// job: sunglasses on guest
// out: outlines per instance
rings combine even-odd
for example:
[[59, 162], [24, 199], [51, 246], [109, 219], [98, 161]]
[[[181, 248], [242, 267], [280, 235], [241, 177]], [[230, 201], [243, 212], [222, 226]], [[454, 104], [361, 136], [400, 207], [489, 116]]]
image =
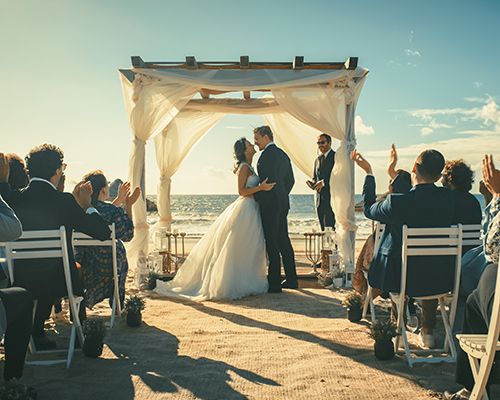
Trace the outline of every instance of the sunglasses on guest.
[[323, 141], [317, 141], [317, 145], [324, 145], [328, 143], [326, 140], [321, 140]]

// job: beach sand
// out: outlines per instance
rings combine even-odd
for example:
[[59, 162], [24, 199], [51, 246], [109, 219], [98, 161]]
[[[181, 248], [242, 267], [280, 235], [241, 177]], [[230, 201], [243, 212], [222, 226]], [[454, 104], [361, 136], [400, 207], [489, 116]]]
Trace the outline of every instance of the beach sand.
[[[23, 381], [37, 389], [40, 399], [290, 399], [435, 399], [437, 392], [458, 387], [454, 382], [454, 366], [449, 364], [421, 365], [409, 368], [404, 358], [400, 356], [391, 361], [378, 361], [373, 354], [373, 342], [368, 336], [368, 322], [350, 323], [341, 302], [347, 290], [330, 290], [300, 283], [302, 287], [299, 291], [285, 290], [283, 294], [269, 294], [249, 297], [238, 301], [193, 303], [189, 301], [159, 298], [154, 292], [142, 292], [147, 302], [143, 316], [144, 324], [138, 328], [127, 328], [124, 319], [119, 319], [104, 341], [106, 345], [102, 358], [90, 359], [77, 352], [70, 370], [61, 365], [46, 367], [27, 365]], [[89, 316], [109, 319], [110, 311], [106, 301], [89, 311]], [[57, 322], [57, 329], [60, 333], [59, 346], [68, 333], [67, 317]], [[299, 260], [301, 251], [299, 243], [294, 243]], [[128, 294], [138, 293], [131, 286]]]

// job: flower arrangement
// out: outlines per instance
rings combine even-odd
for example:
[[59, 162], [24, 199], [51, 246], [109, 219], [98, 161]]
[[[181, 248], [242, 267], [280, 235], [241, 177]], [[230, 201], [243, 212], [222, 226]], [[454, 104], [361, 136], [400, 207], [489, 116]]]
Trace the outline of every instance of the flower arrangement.
[[390, 318], [386, 319], [380, 319], [373, 323], [370, 331], [369, 336], [376, 341], [391, 340], [392, 338], [397, 336], [397, 332], [396, 325]]
[[361, 307], [362, 301], [362, 299], [360, 295], [354, 291], [352, 291], [343, 299], [342, 303], [345, 307], [352, 308]]
[[125, 302], [125, 309], [126, 309], [128, 313], [137, 314], [144, 310], [145, 306], [145, 301], [141, 298], [139, 296], [135, 295], [128, 298]]

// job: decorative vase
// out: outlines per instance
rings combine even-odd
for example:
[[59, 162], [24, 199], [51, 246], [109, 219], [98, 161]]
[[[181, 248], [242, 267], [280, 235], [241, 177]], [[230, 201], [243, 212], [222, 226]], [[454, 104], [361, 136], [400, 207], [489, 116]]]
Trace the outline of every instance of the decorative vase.
[[137, 327], [141, 325], [142, 321], [142, 316], [141, 312], [136, 313], [128, 312], [127, 313], [127, 318], [126, 316], [127, 325], [131, 327]]
[[362, 311], [361, 306], [357, 305], [358, 306], [351, 306], [347, 308], [347, 316], [350, 322], [358, 322], [361, 320], [362, 316]]
[[92, 339], [85, 339], [82, 349], [82, 350], [85, 355], [86, 356], [90, 358], [96, 358], [100, 356], [102, 354], [103, 350], [103, 344], [102, 340]]
[[343, 285], [343, 278], [333, 278], [333, 285], [337, 288], [341, 288]]
[[394, 349], [394, 345], [391, 339], [390, 338], [386, 338], [386, 339], [375, 341], [374, 346], [374, 350], [376, 358], [380, 360], [389, 360], [393, 359], [395, 354]]

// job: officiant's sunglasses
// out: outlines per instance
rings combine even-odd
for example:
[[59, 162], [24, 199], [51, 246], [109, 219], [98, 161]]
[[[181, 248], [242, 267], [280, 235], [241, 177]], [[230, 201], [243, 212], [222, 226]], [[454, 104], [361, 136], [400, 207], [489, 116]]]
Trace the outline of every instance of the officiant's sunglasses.
[[325, 141], [327, 140], [323, 140], [321, 141], [317, 141], [317, 145], [323, 145], [329, 142]]

